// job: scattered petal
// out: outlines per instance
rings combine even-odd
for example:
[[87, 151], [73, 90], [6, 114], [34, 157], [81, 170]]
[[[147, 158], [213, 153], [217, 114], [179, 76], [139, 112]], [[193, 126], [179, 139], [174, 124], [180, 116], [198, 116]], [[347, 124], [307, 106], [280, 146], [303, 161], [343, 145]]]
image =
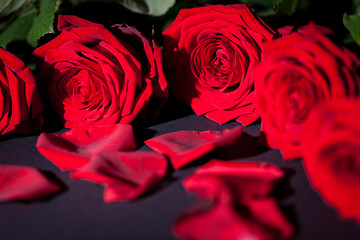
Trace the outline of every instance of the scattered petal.
[[60, 134], [42, 133], [39, 137], [36, 145], [38, 149], [38, 151], [52, 162], [60, 169], [64, 171], [77, 169], [83, 166], [90, 161], [91, 156], [106, 151], [127, 151], [134, 150], [136, 147], [132, 126], [127, 124], [115, 124], [111, 125], [96, 127], [90, 127], [88, 126], [70, 129], [69, 131]]
[[188, 191], [196, 193], [200, 198], [209, 199], [215, 199], [221, 196], [220, 192], [224, 192], [224, 188], [228, 189], [229, 192], [237, 203], [245, 203], [253, 199], [266, 197], [273, 189], [275, 185], [285, 174], [278, 168], [270, 164], [263, 162], [227, 162], [215, 160], [212, 160], [200, 168], [192, 175], [187, 178], [184, 182], [184, 186]]
[[187, 130], [168, 133], [145, 141], [146, 144], [152, 149], [169, 157], [172, 165], [176, 170], [187, 164], [199, 158], [213, 150], [215, 148], [230, 144], [238, 139], [243, 133], [243, 127], [237, 127], [231, 130], [227, 129], [221, 132], [212, 130], [206, 131], [195, 131]]
[[43, 175], [39, 170], [32, 167], [11, 165], [0, 165], [0, 202], [3, 202], [19, 200], [25, 201], [40, 200], [48, 197], [60, 191], [61, 189], [59, 186], [52, 182]]
[[176, 235], [182, 239], [201, 240], [216, 240], [220, 239], [225, 240], [241, 239], [254, 240], [272, 240], [289, 239], [293, 234], [293, 228], [284, 218], [273, 199], [263, 199], [254, 201], [249, 209], [245, 208], [236, 209], [232, 206], [228, 204], [216, 204], [207, 211], [207, 208], [201, 207], [180, 217], [175, 224], [173, 229]]
[[122, 201], [127, 201], [135, 199], [157, 186], [160, 180], [165, 176], [167, 168], [167, 161], [164, 156], [153, 152], [108, 152], [94, 156], [88, 164], [74, 172], [71, 173], [71, 176], [76, 179], [83, 179], [102, 184], [105, 186], [104, 198], [105, 202]]
[[174, 226], [174, 233], [183, 239], [201, 240], [224, 239], [246, 239], [269, 240], [290, 239], [293, 234], [293, 226], [287, 221], [277, 205], [275, 199], [269, 196], [274, 187], [275, 183], [284, 175], [282, 171], [273, 165], [257, 162], [225, 162], [213, 160], [196, 171], [184, 181], [184, 185], [187, 190], [191, 192], [195, 192], [200, 198], [206, 199], [211, 201], [211, 206], [203, 206], [180, 217]]

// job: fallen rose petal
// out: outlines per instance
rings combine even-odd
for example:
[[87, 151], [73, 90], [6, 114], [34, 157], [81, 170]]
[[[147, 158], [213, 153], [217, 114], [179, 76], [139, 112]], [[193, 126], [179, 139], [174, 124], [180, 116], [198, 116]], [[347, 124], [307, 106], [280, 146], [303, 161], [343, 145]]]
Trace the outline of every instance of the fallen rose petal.
[[242, 127], [237, 127], [231, 130], [227, 129], [221, 132], [212, 130], [206, 131], [195, 131], [187, 130], [168, 133], [145, 141], [145, 144], [154, 150], [169, 157], [172, 165], [176, 170], [187, 164], [199, 158], [213, 150], [214, 148], [226, 145], [238, 139], [243, 133]]
[[[224, 191], [228, 191], [236, 203], [245, 203], [257, 198], [266, 197], [273, 189], [275, 185], [285, 174], [278, 168], [270, 164], [262, 162], [227, 162], [216, 160], [212, 160], [197, 170], [184, 181], [184, 186], [188, 191], [193, 192], [203, 199], [216, 199], [222, 201], [220, 198], [224, 198]], [[224, 190], [225, 187], [228, 190]]]
[[[173, 229], [176, 235], [182, 239], [201, 240], [216, 240], [220, 239], [224, 240], [243, 239], [270, 240], [288, 239], [293, 235], [293, 231], [292, 227], [284, 218], [273, 199], [263, 199], [265, 200], [254, 201], [255, 214], [253, 214], [252, 209], [243, 208], [237, 211], [230, 204], [216, 204], [209, 210], [203, 207], [186, 214], [179, 218], [175, 224]], [[257, 211], [262, 210], [262, 215]]]
[[251, 213], [251, 217], [256, 225], [261, 226], [267, 231], [264, 239], [289, 239], [293, 236], [294, 232], [293, 226], [286, 219], [278, 206], [277, 201], [273, 198], [267, 198], [263, 199], [255, 199], [247, 203], [247, 208]]
[[184, 181], [184, 185], [187, 191], [193, 192], [201, 198], [212, 200], [212, 205], [200, 208], [196, 210], [186, 214], [179, 218], [174, 227], [175, 234], [184, 239], [200, 240], [225, 239], [257, 239], [261, 240], [282, 239], [289, 239], [293, 234], [293, 228], [284, 216], [277, 205], [276, 200], [268, 196], [274, 187], [275, 183], [284, 175], [282, 171], [273, 165], [257, 162], [225, 162], [213, 160], [196, 171]]
[[61, 189], [60, 187], [46, 178], [39, 170], [32, 167], [11, 165], [0, 165], [0, 202], [4, 202], [11, 201], [20, 200], [24, 201], [39, 200], [46, 198], [60, 191]]
[[36, 144], [38, 151], [52, 162], [63, 171], [77, 169], [89, 162], [91, 156], [104, 151], [127, 151], [134, 150], [136, 147], [132, 126], [127, 124], [112, 124], [114, 125], [100, 126], [87, 126], [70, 129], [70, 130], [60, 134], [42, 133], [39, 137]]
[[164, 176], [165, 176], [167, 167], [167, 161], [164, 156], [153, 152], [108, 152], [94, 156], [88, 164], [74, 172], [71, 173], [71, 176], [76, 179], [83, 179], [106, 185], [105, 186], [104, 198], [105, 202], [122, 201], [128, 201], [137, 198], [155, 187]]

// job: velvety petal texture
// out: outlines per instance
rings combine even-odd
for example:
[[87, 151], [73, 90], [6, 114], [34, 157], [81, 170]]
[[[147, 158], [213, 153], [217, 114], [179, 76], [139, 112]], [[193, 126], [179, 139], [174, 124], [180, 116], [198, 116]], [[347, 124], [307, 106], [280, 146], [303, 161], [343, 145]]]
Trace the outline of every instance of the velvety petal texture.
[[41, 200], [47, 198], [60, 191], [61, 187], [51, 181], [42, 173], [39, 170], [32, 167], [13, 165], [0, 165], [0, 202], [16, 201], [28, 201]]
[[154, 150], [169, 157], [171, 163], [174, 168], [178, 169], [187, 164], [203, 156], [216, 148], [230, 144], [238, 140], [243, 133], [243, 127], [237, 127], [231, 130], [217, 131], [213, 130], [203, 131], [196, 131], [186, 130], [168, 133], [150, 139], [145, 141], [148, 146]]
[[303, 128], [301, 141], [303, 148], [303, 161], [309, 179], [315, 190], [317, 190], [325, 202], [334, 207], [338, 212], [342, 219], [352, 219], [360, 223], [360, 208], [359, 204], [360, 196], [360, 127], [359, 123], [360, 119], [360, 99], [342, 99], [317, 106], [306, 121]]
[[196, 193], [200, 198], [212, 200], [210, 204], [198, 207], [179, 218], [174, 227], [175, 233], [182, 239], [214, 240], [219, 239], [287, 239], [292, 238], [293, 232], [293, 228], [283, 215], [280, 210], [274, 198], [268, 195], [273, 189], [275, 184], [284, 176], [283, 172], [275, 166], [264, 163], [254, 162], [225, 162], [213, 160], [202, 167], [184, 181], [184, 186], [188, 191]]
[[101, 126], [85, 126], [71, 129], [61, 134], [43, 133], [39, 136], [36, 144], [38, 151], [56, 165], [60, 170], [73, 170], [82, 167], [89, 162], [91, 157], [100, 153], [110, 151], [131, 151], [136, 149], [136, 145], [134, 136], [132, 126], [128, 124], [111, 124], [113, 125]]
[[256, 104], [262, 120], [262, 128], [267, 144], [272, 147], [280, 149], [285, 160], [301, 157], [300, 138], [303, 124], [316, 104], [334, 99], [359, 95], [360, 79], [357, 72], [360, 66], [360, 61], [355, 54], [344, 48], [338, 46], [326, 35], [331, 30], [310, 23], [288, 36], [271, 42], [265, 45], [261, 62], [254, 71], [255, 83]]
[[17, 133], [30, 133], [41, 128], [42, 124], [42, 118], [41, 113], [43, 108], [38, 91], [36, 88], [36, 82], [34, 76], [29, 67], [25, 66], [22, 60], [21, 60], [13, 54], [1, 48], [0, 49], [0, 135], [2, 135], [10, 132]]
[[[45, 95], [49, 98], [52, 105], [65, 123], [65, 127], [73, 128], [82, 125], [98, 126], [119, 123], [130, 123], [138, 116], [145, 121], [153, 120], [167, 94], [167, 83], [163, 74], [161, 49], [155, 42], [151, 42], [135, 29], [126, 25], [115, 25], [110, 30], [99, 24], [93, 23], [75, 16], [66, 16], [60, 15], [58, 21], [58, 28], [61, 34], [53, 40], [38, 48], [33, 53], [37, 59], [40, 70], [39, 81]], [[146, 107], [152, 108], [145, 112]]]
[[167, 160], [163, 155], [152, 152], [144, 152], [139, 151], [135, 152], [110, 152], [97, 155], [93, 157], [89, 163], [71, 174], [72, 177], [76, 179], [82, 179], [105, 185], [104, 198], [105, 202], [122, 201], [126, 201], [133, 200], [146, 193], [158, 185], [161, 179], [165, 176], [167, 168]]
[[264, 42], [272, 40], [274, 36], [274, 32], [244, 4], [237, 5], [214, 5], [189, 9], [182, 9], [172, 24], [163, 32], [164, 56], [167, 69], [169, 83], [176, 96], [191, 106], [197, 115], [203, 115], [221, 124], [234, 119], [246, 126], [256, 120], [259, 116], [253, 104], [253, 66], [260, 61]]

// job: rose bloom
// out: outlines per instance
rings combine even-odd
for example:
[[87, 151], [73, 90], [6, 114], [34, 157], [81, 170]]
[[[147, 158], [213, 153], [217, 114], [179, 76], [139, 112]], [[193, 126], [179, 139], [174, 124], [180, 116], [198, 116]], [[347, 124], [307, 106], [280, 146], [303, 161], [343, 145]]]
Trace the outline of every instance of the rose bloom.
[[272, 40], [275, 33], [267, 26], [244, 4], [223, 6], [217, 5], [181, 10], [174, 22], [163, 32], [164, 56], [169, 83], [176, 96], [191, 106], [197, 115], [202, 115], [221, 124], [234, 119], [246, 126], [256, 120], [259, 116], [253, 104], [253, 80], [252, 75], [254, 66], [260, 59], [264, 42]]
[[303, 148], [303, 160], [306, 172], [313, 186], [320, 194], [326, 202], [336, 208], [340, 216], [344, 219], [353, 219], [360, 223], [360, 208], [359, 204], [360, 196], [360, 110], [360, 99], [343, 99], [338, 101], [329, 102], [314, 109], [312, 113], [306, 121], [303, 128], [301, 141]]
[[0, 135], [2, 135], [10, 132], [15, 133], [30, 133], [34, 130], [40, 129], [42, 125], [42, 119], [41, 114], [43, 107], [39, 94], [36, 88], [36, 82], [34, 76], [29, 67], [26, 66], [21, 60], [11, 53], [1, 48], [0, 49]]
[[280, 149], [285, 160], [301, 157], [300, 137], [303, 124], [316, 103], [346, 96], [354, 96], [359, 94], [359, 79], [357, 72], [360, 62], [356, 55], [344, 48], [339, 47], [324, 34], [330, 30], [310, 23], [287, 37], [273, 41], [265, 46], [261, 63], [254, 69], [256, 104], [262, 120], [262, 130], [266, 136], [267, 145]]
[[[35, 50], [34, 55], [38, 58], [40, 67], [39, 77], [41, 82], [41, 86], [45, 87], [50, 101], [65, 123], [65, 127], [76, 127], [80, 125], [104, 125], [116, 123], [131, 123], [140, 113], [142, 117], [146, 115], [144, 111], [146, 107], [155, 108], [148, 113], [154, 114], [163, 101], [167, 96], [167, 85], [162, 68], [162, 57], [161, 50], [154, 42], [150, 42], [139, 32], [135, 29], [126, 25], [113, 26], [112, 32], [102, 25], [90, 22], [75, 16], [59, 16], [58, 25], [61, 34], [51, 41]], [[155, 116], [146, 116], [152, 118]]]

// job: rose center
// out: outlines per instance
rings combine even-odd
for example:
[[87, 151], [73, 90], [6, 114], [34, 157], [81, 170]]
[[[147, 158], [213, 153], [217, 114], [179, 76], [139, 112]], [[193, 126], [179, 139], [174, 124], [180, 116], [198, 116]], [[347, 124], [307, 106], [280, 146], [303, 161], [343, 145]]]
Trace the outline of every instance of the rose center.
[[224, 91], [230, 88], [238, 85], [242, 78], [244, 66], [238, 66], [244, 63], [241, 49], [233, 43], [225, 36], [217, 34], [211, 34], [199, 41], [199, 42], [192, 52], [190, 59], [191, 70], [193, 74], [198, 81], [198, 83], [204, 87], [220, 89]]

